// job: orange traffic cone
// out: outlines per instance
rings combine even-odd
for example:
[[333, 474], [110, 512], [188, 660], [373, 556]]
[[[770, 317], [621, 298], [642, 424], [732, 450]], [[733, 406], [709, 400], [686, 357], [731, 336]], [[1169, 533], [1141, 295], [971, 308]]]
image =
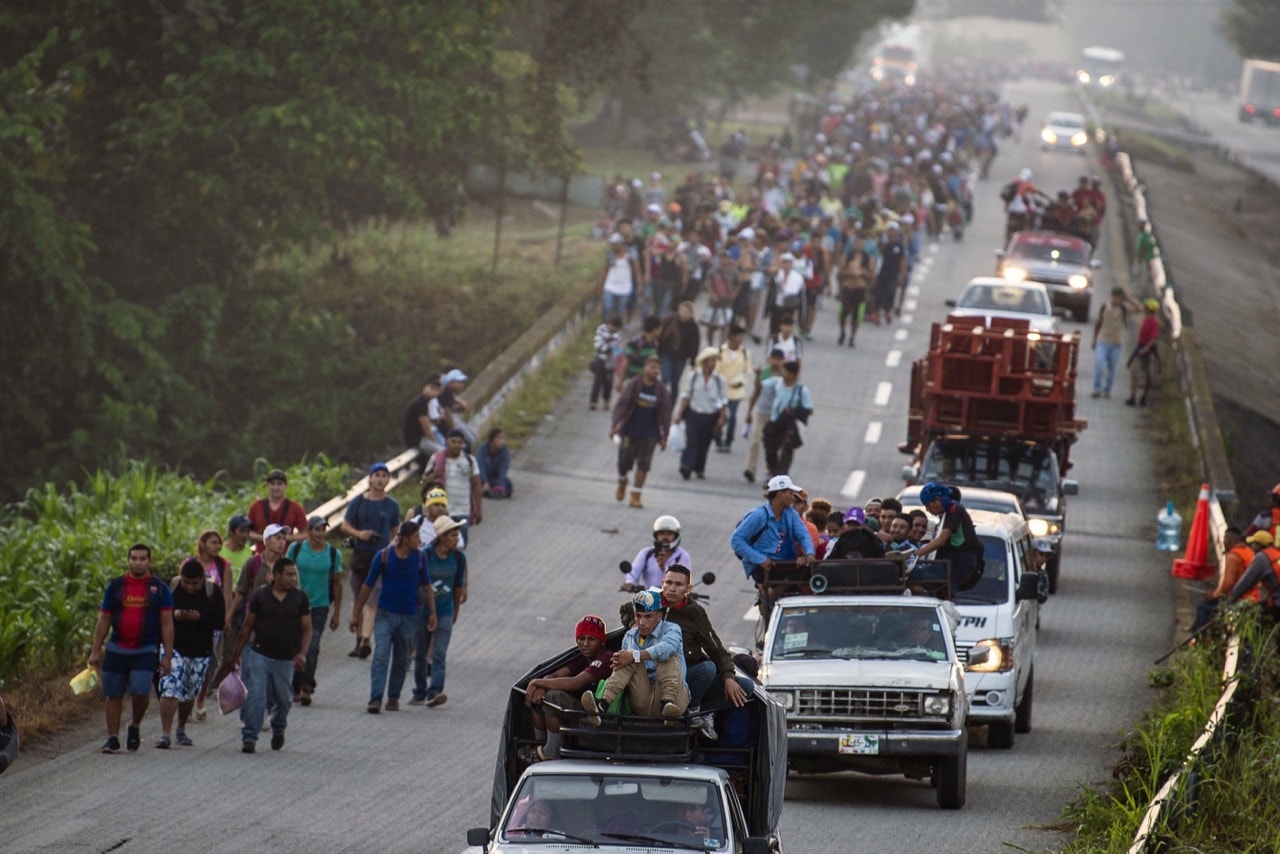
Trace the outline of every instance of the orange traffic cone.
[[1178, 578], [1201, 580], [1213, 577], [1216, 573], [1216, 565], [1208, 561], [1208, 510], [1209, 484], [1202, 484], [1188, 537], [1187, 545], [1183, 559], [1174, 559], [1171, 576]]

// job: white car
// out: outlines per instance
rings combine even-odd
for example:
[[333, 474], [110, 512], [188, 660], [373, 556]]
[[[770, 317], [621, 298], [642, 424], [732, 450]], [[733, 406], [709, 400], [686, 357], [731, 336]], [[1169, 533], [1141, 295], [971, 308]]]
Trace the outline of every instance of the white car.
[[1058, 332], [1058, 316], [1053, 307], [1049, 292], [1043, 284], [1034, 282], [1010, 282], [1002, 278], [978, 277], [968, 282], [958, 299], [945, 301], [952, 317], [981, 319], [982, 325], [990, 327], [994, 318], [1028, 320], [1033, 331], [1044, 333]]
[[1080, 113], [1052, 112], [1046, 119], [1040, 132], [1041, 150], [1049, 149], [1074, 151], [1083, 155], [1087, 153], [1088, 134], [1084, 117]]

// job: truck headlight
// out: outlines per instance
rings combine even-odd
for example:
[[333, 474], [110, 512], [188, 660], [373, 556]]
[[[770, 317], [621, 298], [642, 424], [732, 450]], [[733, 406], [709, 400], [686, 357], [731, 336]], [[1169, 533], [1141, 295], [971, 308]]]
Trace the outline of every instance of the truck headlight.
[[795, 693], [792, 691], [781, 690], [777, 691], [770, 691], [773, 695], [781, 704], [785, 710], [789, 712], [794, 710], [795, 706]]
[[1014, 266], [1009, 266], [1004, 268], [1002, 275], [1007, 281], [1016, 282], [1024, 281], [1027, 277], [1027, 270], [1023, 268]]
[[1049, 524], [1047, 520], [1039, 518], [1032, 518], [1028, 520], [1028, 527], [1029, 531], [1033, 537], [1043, 537], [1049, 532]]
[[1087, 287], [1090, 282], [1086, 276], [1079, 274], [1075, 274], [1068, 277], [1068, 285], [1074, 289], [1083, 289]]
[[1005, 672], [1012, 669], [1013, 665], [1011, 643], [1010, 639], [985, 639], [977, 642], [974, 646], [987, 648], [991, 650], [986, 661], [979, 664], [965, 666], [967, 671], [976, 672]]
[[1080, 147], [1086, 145], [1088, 138], [1087, 133], [1083, 131], [1079, 131], [1071, 136], [1071, 142], [1073, 146]]
[[1041, 133], [1041, 138], [1045, 143], [1052, 144], [1056, 143], [1057, 139], [1057, 134], [1052, 130], [1048, 128], [1044, 128]]
[[1082, 84], [1088, 84], [1091, 79], [1090, 73], [1084, 70], [1077, 70], [1077, 80]]
[[940, 694], [926, 697], [924, 701], [924, 710], [925, 714], [933, 716], [945, 716], [950, 714], [951, 706], [951, 697], [947, 694]]

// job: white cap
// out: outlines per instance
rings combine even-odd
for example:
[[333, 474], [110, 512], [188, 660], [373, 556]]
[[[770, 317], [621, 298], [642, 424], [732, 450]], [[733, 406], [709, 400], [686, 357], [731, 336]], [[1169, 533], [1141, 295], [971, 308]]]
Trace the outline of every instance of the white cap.
[[902, 214], [901, 221], [904, 223], [910, 224], [914, 224], [915, 220], [914, 215], [910, 213]]
[[770, 493], [782, 491], [801, 492], [801, 488], [794, 483], [788, 475], [779, 475], [770, 479], [767, 483], [765, 491]]
[[795, 261], [795, 257], [792, 253], [788, 252], [783, 252], [779, 257], [779, 261], [782, 262], [790, 261], [793, 262]]
[[263, 532], [263, 542], [278, 534], [287, 534], [290, 532], [290, 528], [284, 525], [272, 523], [268, 525]]
[[662, 209], [658, 204], [654, 203], [650, 203], [646, 209], [649, 212], [657, 213], [662, 214]]
[[754, 229], [748, 226], [740, 230], [737, 234], [737, 238], [743, 240], [751, 240], [755, 238], [756, 234]]
[[901, 225], [896, 221], [889, 221], [886, 227], [890, 230], [899, 230]]
[[625, 238], [619, 233], [615, 232], [610, 235], [607, 241], [611, 244], [620, 244], [625, 242]]

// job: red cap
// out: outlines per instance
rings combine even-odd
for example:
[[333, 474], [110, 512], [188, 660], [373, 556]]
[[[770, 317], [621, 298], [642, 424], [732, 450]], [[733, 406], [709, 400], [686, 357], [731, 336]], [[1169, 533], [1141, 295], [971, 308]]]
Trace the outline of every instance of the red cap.
[[606, 632], [604, 620], [600, 617], [595, 615], [585, 615], [577, 624], [575, 634], [575, 640], [580, 637], [585, 636], [595, 637], [603, 643], [606, 639]]

